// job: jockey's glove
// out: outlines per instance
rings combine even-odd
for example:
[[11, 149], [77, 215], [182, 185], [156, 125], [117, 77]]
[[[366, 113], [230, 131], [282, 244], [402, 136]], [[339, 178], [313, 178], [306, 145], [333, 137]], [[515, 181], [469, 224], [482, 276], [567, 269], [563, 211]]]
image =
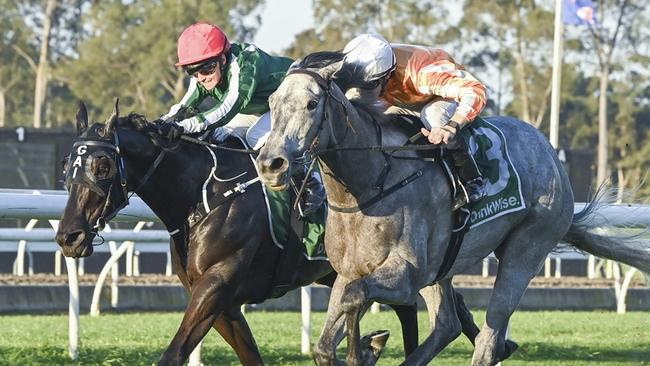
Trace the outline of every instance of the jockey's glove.
[[159, 128], [159, 133], [165, 138], [171, 142], [178, 140], [184, 132], [183, 127], [174, 122], [170, 122], [166, 123], [162, 123]]

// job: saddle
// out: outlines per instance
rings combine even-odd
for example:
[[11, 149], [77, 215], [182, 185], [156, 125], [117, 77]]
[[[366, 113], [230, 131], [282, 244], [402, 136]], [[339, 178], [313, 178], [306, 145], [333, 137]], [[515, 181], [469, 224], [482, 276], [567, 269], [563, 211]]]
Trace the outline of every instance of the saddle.
[[[463, 186], [463, 182], [453, 164], [450, 160], [450, 155], [447, 149], [442, 147], [438, 149], [418, 150], [417, 152], [421, 159], [425, 161], [439, 162], [446, 174], [447, 179], [451, 189], [451, 195], [452, 201], [456, 199], [461, 194], [466, 196]], [[419, 117], [408, 115], [399, 115], [404, 123], [399, 125], [406, 135], [410, 137], [406, 145], [428, 145], [430, 144], [426, 137], [425, 138], [419, 130], [424, 127]]]

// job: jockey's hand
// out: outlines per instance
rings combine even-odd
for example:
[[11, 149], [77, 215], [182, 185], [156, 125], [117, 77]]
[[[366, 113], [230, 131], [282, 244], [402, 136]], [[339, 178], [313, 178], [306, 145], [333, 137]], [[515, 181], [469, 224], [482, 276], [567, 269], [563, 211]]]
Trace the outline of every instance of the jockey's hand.
[[178, 140], [183, 133], [184, 132], [184, 128], [176, 123], [172, 122], [167, 122], [169, 123], [164, 123], [160, 124], [159, 129], [159, 134], [171, 142]]
[[447, 144], [452, 142], [458, 132], [458, 123], [450, 123], [445, 126], [434, 128], [430, 131], [424, 128], [421, 129], [422, 134], [427, 137], [430, 143], [438, 145], [439, 144]]

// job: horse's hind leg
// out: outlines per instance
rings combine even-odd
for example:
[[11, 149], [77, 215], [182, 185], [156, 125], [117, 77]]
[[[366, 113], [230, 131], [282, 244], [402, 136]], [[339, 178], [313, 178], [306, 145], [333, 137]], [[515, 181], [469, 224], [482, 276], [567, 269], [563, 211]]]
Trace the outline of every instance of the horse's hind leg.
[[[462, 327], [462, 332], [474, 346], [475, 344], [475, 340], [478, 335], [480, 330], [474, 321], [473, 316], [465, 304], [463, 296], [457, 291], [454, 288], [456, 312]], [[505, 350], [497, 355], [498, 361], [502, 361], [510, 357], [512, 354], [518, 347], [517, 343], [511, 340], [506, 340]]]
[[213, 326], [233, 349], [236, 353], [242, 365], [262, 365], [263, 363], [260, 353], [252, 333], [246, 320], [240, 310], [239, 305], [226, 311], [218, 317]]
[[[476, 345], [472, 359], [472, 366], [490, 366], [495, 364], [499, 361], [500, 355], [507, 354], [505, 335], [510, 317], [518, 305], [529, 283], [539, 270], [548, 253], [556, 244], [559, 238], [550, 237], [548, 231], [548, 217], [545, 221], [543, 217], [529, 217], [524, 224], [511, 233], [505, 243], [497, 249], [496, 253], [499, 260], [499, 264], [495, 284], [487, 307], [485, 323], [476, 340]], [[556, 226], [561, 228], [561, 223]]]

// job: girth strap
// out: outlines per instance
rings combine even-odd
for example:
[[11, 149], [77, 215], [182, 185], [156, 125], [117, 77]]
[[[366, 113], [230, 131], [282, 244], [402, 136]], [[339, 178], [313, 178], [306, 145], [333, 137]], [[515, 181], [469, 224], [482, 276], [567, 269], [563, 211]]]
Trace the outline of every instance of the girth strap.
[[244, 183], [237, 184], [236, 186], [220, 195], [214, 195], [208, 199], [208, 207], [202, 202], [198, 202], [192, 212], [187, 219], [190, 229], [194, 226], [209, 214], [213, 210], [223, 204], [245, 193], [248, 187], [253, 184], [260, 181], [259, 176]]
[[434, 283], [436, 283], [446, 276], [450, 270], [456, 259], [465, 235], [470, 228], [469, 221], [470, 211], [466, 208], [461, 208], [456, 211], [454, 217], [454, 226], [450, 240], [444, 255], [442, 263], [435, 278]]

